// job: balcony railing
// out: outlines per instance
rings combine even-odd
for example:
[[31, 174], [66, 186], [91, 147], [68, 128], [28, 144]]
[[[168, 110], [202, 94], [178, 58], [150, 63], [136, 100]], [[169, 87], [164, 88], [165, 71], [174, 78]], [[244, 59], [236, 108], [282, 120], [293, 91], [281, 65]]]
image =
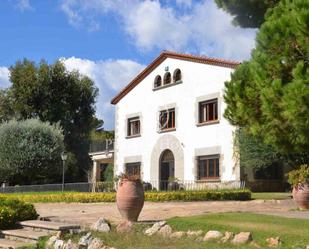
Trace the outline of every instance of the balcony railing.
[[107, 140], [93, 141], [91, 142], [89, 151], [90, 153], [103, 152], [110, 151], [114, 150], [114, 141], [111, 139], [105, 139]]

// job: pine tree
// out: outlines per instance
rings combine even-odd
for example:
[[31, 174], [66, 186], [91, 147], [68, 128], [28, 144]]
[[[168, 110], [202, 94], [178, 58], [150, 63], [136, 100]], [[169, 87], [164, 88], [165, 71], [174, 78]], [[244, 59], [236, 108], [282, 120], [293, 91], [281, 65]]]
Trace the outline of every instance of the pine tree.
[[267, 12], [265, 21], [258, 32], [256, 40], [256, 47], [253, 51], [251, 59], [237, 68], [230, 81], [226, 83], [225, 101], [229, 104], [224, 115], [232, 124], [244, 126], [249, 133], [262, 138], [264, 142], [272, 146], [280, 152], [289, 153], [300, 153], [309, 151], [309, 28], [309, 0], [282, 0], [277, 6]]

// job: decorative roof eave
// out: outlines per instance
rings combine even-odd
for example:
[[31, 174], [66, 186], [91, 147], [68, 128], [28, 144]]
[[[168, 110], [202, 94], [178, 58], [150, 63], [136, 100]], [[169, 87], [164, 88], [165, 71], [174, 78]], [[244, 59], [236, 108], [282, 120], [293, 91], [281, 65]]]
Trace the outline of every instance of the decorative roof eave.
[[111, 104], [116, 104], [136, 86], [148, 75], [162, 62], [167, 58], [171, 58], [176, 59], [189, 61], [199, 63], [217, 66], [231, 68], [233, 69], [237, 67], [240, 63], [240, 62], [221, 59], [212, 58], [204, 56], [198, 56], [187, 54], [182, 54], [169, 51], [164, 51], [153, 61], [139, 74], [126, 86], [111, 100]]

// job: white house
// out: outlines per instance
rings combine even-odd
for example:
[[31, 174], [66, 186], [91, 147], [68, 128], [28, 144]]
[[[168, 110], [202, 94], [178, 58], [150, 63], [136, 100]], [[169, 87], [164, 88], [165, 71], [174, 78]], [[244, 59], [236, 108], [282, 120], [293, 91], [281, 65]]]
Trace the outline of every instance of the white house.
[[111, 103], [115, 105], [115, 134], [114, 163], [115, 173], [139, 174], [145, 182], [151, 182], [156, 188], [162, 188], [161, 182], [165, 182], [172, 178], [176, 178], [180, 181], [198, 184], [207, 183], [215, 184], [240, 183], [240, 169], [237, 157], [234, 152], [233, 137], [235, 129], [223, 116], [224, 110], [226, 106], [223, 98], [225, 81], [229, 80], [233, 69], [240, 63], [231, 61], [164, 51], [123, 89], [118, 95], [114, 97]]

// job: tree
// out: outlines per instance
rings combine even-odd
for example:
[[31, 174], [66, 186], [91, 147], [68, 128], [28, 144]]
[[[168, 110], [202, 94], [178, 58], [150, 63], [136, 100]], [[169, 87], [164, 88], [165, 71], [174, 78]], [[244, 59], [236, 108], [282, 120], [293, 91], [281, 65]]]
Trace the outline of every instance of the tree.
[[246, 28], [257, 28], [261, 26], [265, 19], [265, 14], [269, 8], [273, 8], [281, 0], [215, 0], [218, 7], [221, 8], [233, 16], [233, 24], [239, 26]]
[[263, 142], [270, 145], [277, 151], [284, 154], [291, 154], [308, 153], [309, 149], [309, 55], [309, 2], [305, 0], [282, 0], [277, 6], [267, 12], [266, 18], [257, 35], [256, 41], [257, 47], [253, 50], [251, 60], [242, 64], [237, 68], [232, 76], [231, 81], [226, 83], [225, 98], [227, 108], [224, 115], [232, 124], [244, 127], [249, 134], [261, 138]]
[[51, 179], [55, 181], [61, 178], [61, 161], [60, 154], [63, 149], [63, 136], [61, 128], [57, 124], [53, 125], [39, 121], [38, 119], [28, 119], [30, 120], [20, 121], [13, 120], [0, 125], [0, 182], [9, 182], [13, 184], [20, 184], [43, 183], [50, 182]]
[[1, 90], [0, 88], [0, 123], [7, 121], [13, 118], [14, 116], [14, 112], [12, 108], [12, 100], [11, 95], [9, 90]]
[[13, 108], [16, 113], [21, 119], [34, 118], [38, 118], [44, 122], [47, 121], [54, 124], [59, 122], [64, 132], [64, 141], [66, 149], [69, 153], [69, 157], [67, 162], [69, 174], [67, 180], [72, 181], [82, 180], [86, 178], [85, 172], [90, 165], [90, 159], [88, 155], [89, 145], [89, 134], [94, 124], [95, 106], [95, 102], [98, 92], [92, 80], [87, 77], [80, 75], [77, 71], [71, 72], [67, 71], [62, 62], [58, 61], [49, 66], [44, 60], [38, 65], [26, 59], [19, 61], [10, 68], [10, 79], [12, 83], [11, 89], [13, 100]]

